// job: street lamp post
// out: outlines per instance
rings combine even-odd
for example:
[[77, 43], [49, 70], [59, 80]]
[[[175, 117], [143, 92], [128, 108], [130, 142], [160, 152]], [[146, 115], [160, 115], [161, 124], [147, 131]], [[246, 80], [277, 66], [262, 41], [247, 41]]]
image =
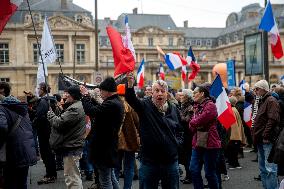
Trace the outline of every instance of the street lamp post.
[[77, 33], [75, 30], [74, 41], [74, 50], [73, 54], [74, 52], [73, 57], [73, 77], [75, 80], [75, 70], [76, 66], [75, 68], [76, 60], [76, 39]]
[[95, 69], [97, 73], [98, 71], [98, 20], [97, 9], [98, 11], [97, 6], [97, 0], [93, 0], [95, 1], [95, 55], [96, 59], [95, 57], [96, 60], [95, 65]]

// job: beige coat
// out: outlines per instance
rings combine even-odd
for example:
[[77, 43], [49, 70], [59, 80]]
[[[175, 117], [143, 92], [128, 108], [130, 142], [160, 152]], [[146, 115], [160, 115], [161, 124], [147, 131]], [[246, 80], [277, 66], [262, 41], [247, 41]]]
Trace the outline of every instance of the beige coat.
[[242, 120], [238, 111], [235, 107], [232, 107], [234, 114], [236, 118], [237, 122], [230, 127], [229, 132], [230, 140], [234, 140], [241, 141], [241, 144], [246, 144], [246, 140], [244, 132], [243, 123], [242, 125]]

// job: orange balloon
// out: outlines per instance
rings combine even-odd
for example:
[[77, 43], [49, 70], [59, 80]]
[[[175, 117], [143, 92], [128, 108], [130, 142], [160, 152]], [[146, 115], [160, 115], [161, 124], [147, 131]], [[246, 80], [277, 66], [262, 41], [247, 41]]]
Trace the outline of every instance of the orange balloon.
[[228, 87], [227, 78], [227, 64], [225, 63], [219, 63], [215, 65], [212, 70], [212, 74], [214, 78], [216, 77], [216, 73], [220, 75], [222, 82], [224, 87], [226, 88]]

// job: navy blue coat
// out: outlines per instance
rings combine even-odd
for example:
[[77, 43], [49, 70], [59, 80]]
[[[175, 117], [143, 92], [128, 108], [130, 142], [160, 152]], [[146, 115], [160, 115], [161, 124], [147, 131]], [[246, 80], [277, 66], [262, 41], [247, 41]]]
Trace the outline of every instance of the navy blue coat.
[[[30, 122], [28, 114], [27, 104], [19, 103], [12, 103], [8, 104], [4, 103], [0, 103], [0, 134], [1, 132], [0, 149], [6, 141], [6, 161], [7, 165], [11, 165], [14, 167], [23, 167], [28, 166], [35, 165], [37, 161], [34, 138], [33, 137], [31, 122]], [[23, 117], [20, 123], [16, 129], [11, 133], [11, 129], [17, 120], [19, 115]]]

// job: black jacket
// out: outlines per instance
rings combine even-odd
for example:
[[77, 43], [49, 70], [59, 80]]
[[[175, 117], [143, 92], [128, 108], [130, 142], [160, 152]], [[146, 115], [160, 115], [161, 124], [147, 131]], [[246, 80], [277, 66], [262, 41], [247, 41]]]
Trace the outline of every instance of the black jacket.
[[176, 137], [182, 129], [180, 122], [179, 113], [176, 107], [170, 104], [168, 110], [165, 115], [158, 110], [150, 98], [139, 100], [136, 98], [135, 93], [133, 88], [128, 88], [126, 91], [126, 99], [128, 103], [132, 106], [139, 116], [140, 126], [141, 154], [141, 160], [143, 163], [160, 164], [167, 164], [175, 162], [178, 158], [178, 151], [179, 141], [177, 137]]
[[[28, 166], [35, 165], [37, 161], [36, 155], [35, 144], [33, 136], [31, 123], [28, 115], [27, 104], [19, 103], [13, 103], [9, 104], [3, 103], [0, 106], [0, 134], [1, 132], [0, 149], [6, 141], [6, 163], [14, 167], [23, 167]], [[19, 115], [23, 117], [21, 121], [17, 127], [11, 133], [11, 129], [17, 120]]]
[[94, 119], [94, 126], [92, 129], [93, 136], [91, 136], [90, 149], [90, 158], [96, 165], [101, 166], [114, 167], [118, 166], [118, 132], [122, 124], [123, 117], [124, 113], [124, 108], [122, 103], [118, 95], [114, 95], [104, 100], [103, 104], [94, 104], [89, 97], [83, 97], [82, 102], [85, 113]]

